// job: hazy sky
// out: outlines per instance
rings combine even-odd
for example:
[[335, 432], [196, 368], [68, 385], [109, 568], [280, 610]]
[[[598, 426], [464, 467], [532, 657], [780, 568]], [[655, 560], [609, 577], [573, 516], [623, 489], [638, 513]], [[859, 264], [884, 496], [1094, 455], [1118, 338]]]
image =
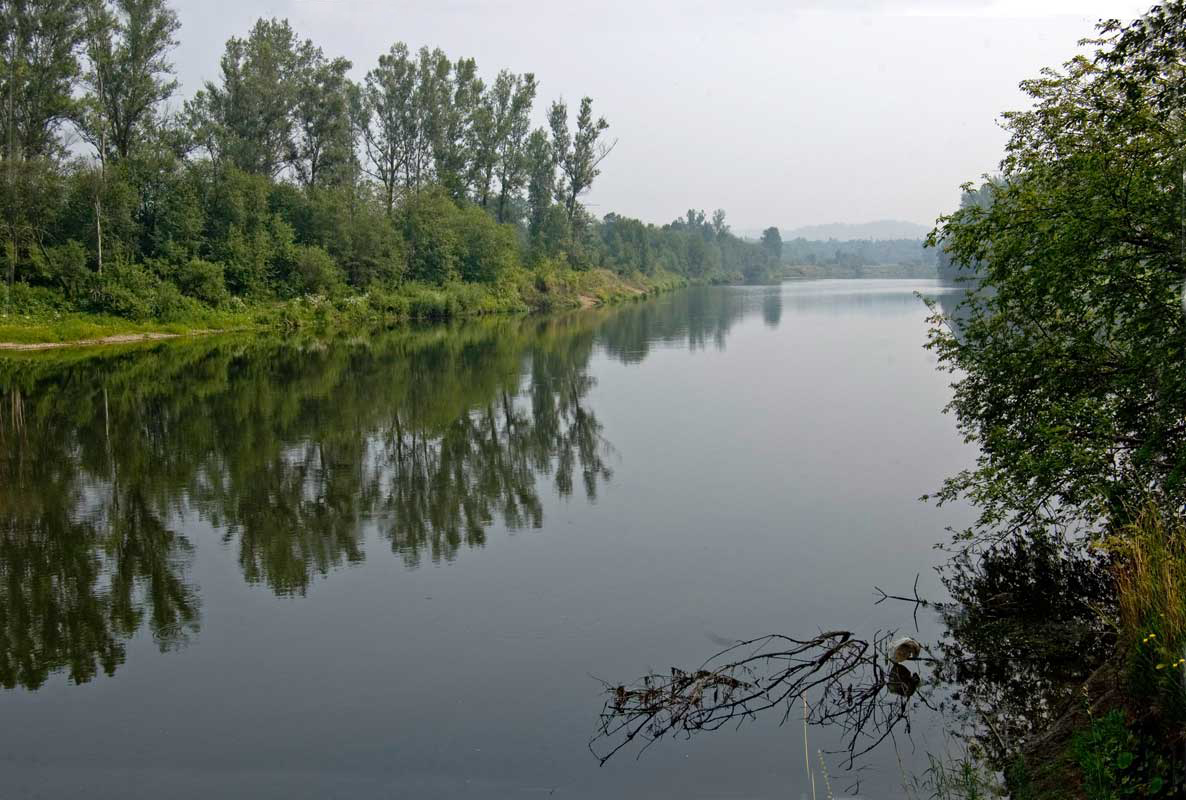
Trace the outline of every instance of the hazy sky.
[[540, 82], [539, 115], [548, 100], [562, 96], [574, 104], [588, 94], [619, 142], [586, 202], [596, 214], [615, 211], [660, 224], [694, 208], [725, 208], [735, 230], [895, 218], [927, 224], [958, 201], [958, 185], [996, 167], [1005, 139], [997, 114], [1024, 103], [1017, 82], [1066, 60], [1100, 17], [1132, 18], [1147, 8], [1152, 0], [715, 0], [601, 0], [596, 3], [520, 0], [174, 0], [183, 25], [175, 58], [184, 96], [216, 76], [224, 42], [230, 35], [243, 35], [258, 16], [287, 17], [300, 35], [312, 38], [328, 55], [348, 57], [359, 79], [395, 41], [443, 48], [450, 57], [473, 56], [487, 79], [503, 67], [535, 73]]

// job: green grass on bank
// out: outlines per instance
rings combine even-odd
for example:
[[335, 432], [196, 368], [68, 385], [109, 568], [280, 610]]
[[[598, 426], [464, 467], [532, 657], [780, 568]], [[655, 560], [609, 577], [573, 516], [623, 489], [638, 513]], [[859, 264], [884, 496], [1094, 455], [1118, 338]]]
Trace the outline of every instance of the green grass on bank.
[[1186, 777], [1182, 755], [1186, 750], [1186, 523], [1180, 515], [1150, 503], [1103, 543], [1113, 571], [1116, 611], [1105, 614], [1117, 633], [1115, 657], [1101, 666], [1081, 689], [1081, 703], [1065, 713], [1045, 735], [1037, 738], [1022, 759], [1032, 770], [1015, 770], [1008, 776], [1011, 796], [1020, 800], [1120, 800], [1131, 797], [1154, 798], [1186, 797]]
[[136, 321], [118, 317], [76, 312], [60, 312], [50, 315], [32, 315], [13, 312], [6, 314], [0, 305], [0, 343], [25, 344], [75, 342], [82, 342], [116, 336], [153, 333], [174, 334], [178, 335], [209, 330], [243, 330], [255, 327], [251, 314], [212, 311], [204, 314], [167, 322], [155, 320]]
[[455, 283], [438, 286], [410, 283], [394, 289], [375, 288], [363, 293], [345, 293], [334, 296], [314, 295], [291, 299], [246, 302], [236, 299], [223, 308], [213, 308], [191, 301], [150, 316], [128, 317], [74, 311], [55, 292], [18, 285], [12, 289], [0, 286], [0, 343], [24, 344], [82, 342], [118, 336], [154, 333], [180, 335], [210, 331], [290, 330], [308, 327], [379, 326], [419, 320], [442, 320], [461, 317], [570, 309], [619, 303], [687, 285], [686, 279], [670, 274], [621, 276], [605, 269], [582, 271], [558, 269], [544, 272], [515, 271], [496, 284]]

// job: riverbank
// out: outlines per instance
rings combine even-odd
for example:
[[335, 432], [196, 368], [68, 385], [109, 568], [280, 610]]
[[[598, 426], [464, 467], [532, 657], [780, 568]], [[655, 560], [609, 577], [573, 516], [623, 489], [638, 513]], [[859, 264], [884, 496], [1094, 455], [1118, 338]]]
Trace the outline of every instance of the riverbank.
[[1181, 797], [1186, 791], [1182, 757], [1186, 750], [1186, 525], [1186, 518], [1151, 501], [1145, 506], [1119, 512], [1106, 537], [1057, 543], [1047, 539], [1004, 542], [979, 555], [974, 568], [967, 562], [948, 564], [946, 585], [956, 602], [943, 615], [947, 630], [939, 649], [942, 659], [936, 662], [936, 683], [951, 683], [972, 721], [969, 756], [979, 762], [980, 796], [1006, 796], [1021, 800], [1118, 800], [1123, 797]]
[[411, 283], [393, 290], [375, 289], [359, 294], [311, 295], [285, 300], [249, 302], [234, 300], [224, 309], [193, 304], [169, 315], [138, 319], [73, 311], [55, 293], [18, 286], [9, 299], [6, 287], [0, 290], [0, 352], [117, 344], [219, 333], [261, 330], [292, 330], [310, 327], [384, 326], [419, 320], [439, 320], [495, 314], [514, 314], [586, 308], [634, 300], [688, 285], [687, 279], [671, 274], [621, 276], [603, 268], [585, 271], [557, 270], [542, 273], [516, 272], [496, 284], [455, 283], [438, 286]]

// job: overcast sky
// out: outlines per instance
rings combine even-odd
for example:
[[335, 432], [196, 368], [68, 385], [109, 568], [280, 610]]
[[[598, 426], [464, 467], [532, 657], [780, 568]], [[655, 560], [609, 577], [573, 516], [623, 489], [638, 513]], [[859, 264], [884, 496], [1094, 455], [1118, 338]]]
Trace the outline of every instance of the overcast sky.
[[245, 33], [257, 16], [287, 17], [301, 36], [311, 38], [330, 55], [350, 58], [359, 79], [395, 41], [442, 48], [450, 57], [473, 56], [487, 79], [501, 68], [535, 72], [541, 86], [537, 114], [556, 96], [574, 103], [587, 94], [611, 124], [609, 135], [620, 140], [586, 202], [598, 215], [614, 211], [662, 224], [692, 208], [725, 208], [735, 230], [894, 218], [926, 224], [958, 202], [958, 185], [995, 169], [1005, 140], [997, 115], [1024, 102], [1017, 82], [1069, 58], [1100, 17], [1132, 18], [1150, 6], [1149, 0], [760, 0], [602, 0], [593, 4], [545, 0], [174, 0], [183, 25], [175, 61], [185, 97], [216, 75], [225, 39]]

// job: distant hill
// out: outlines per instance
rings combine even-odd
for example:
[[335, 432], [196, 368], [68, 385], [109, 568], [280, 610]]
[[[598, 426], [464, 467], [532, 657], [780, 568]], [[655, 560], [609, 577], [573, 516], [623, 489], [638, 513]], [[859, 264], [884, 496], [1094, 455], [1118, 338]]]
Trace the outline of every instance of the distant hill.
[[871, 239], [876, 240], [907, 239], [922, 239], [931, 231], [930, 227], [911, 222], [895, 220], [883, 220], [865, 223], [837, 223], [805, 226], [791, 230], [781, 230], [782, 240], [801, 238], [814, 241]]

